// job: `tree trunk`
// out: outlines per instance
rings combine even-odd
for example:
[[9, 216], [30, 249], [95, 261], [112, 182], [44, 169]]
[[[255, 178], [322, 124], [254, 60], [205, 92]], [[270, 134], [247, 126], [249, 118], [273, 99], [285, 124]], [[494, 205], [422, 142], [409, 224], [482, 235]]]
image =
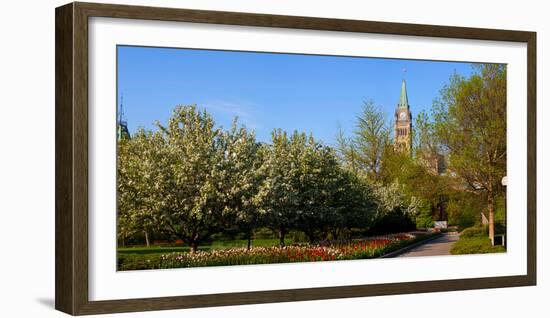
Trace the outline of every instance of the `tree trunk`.
[[494, 198], [493, 193], [491, 188], [488, 192], [488, 201], [489, 221], [489, 237], [491, 241], [491, 244], [494, 245], [494, 237], [495, 233], [494, 222]]
[[[338, 240], [339, 234], [338, 229], [334, 229], [331, 231], [330, 232], [332, 235], [332, 239], [334, 240]], [[328, 236], [327, 234], [327, 238], [328, 240]]]
[[279, 231], [279, 241], [280, 247], [284, 247], [285, 245], [285, 235], [286, 233], [284, 228], [280, 228]]
[[144, 231], [145, 239], [147, 248], [148, 247], [150, 246], [149, 236], [148, 231]]
[[308, 231], [306, 234], [306, 235], [308, 238], [310, 244], [313, 244], [315, 241], [315, 236], [313, 231]]
[[200, 241], [201, 237], [197, 232], [193, 232], [189, 239], [189, 245], [190, 243], [192, 253], [196, 253], [198, 249], [198, 245]]
[[[508, 211], [507, 204], [507, 193], [505, 188], [503, 195], [504, 195], [504, 220], [503, 220], [505, 227], [505, 232], [504, 234], [506, 239], [508, 237], [507, 222], [507, 209]], [[505, 238], [504, 242], [504, 246], [507, 247], [507, 241]]]
[[249, 231], [247, 237], [247, 250], [250, 250], [251, 248], [252, 232], [253, 231]]
[[192, 241], [191, 243], [190, 241], [191, 249], [192, 253], [196, 253], [198, 249], [198, 242], [196, 241]]

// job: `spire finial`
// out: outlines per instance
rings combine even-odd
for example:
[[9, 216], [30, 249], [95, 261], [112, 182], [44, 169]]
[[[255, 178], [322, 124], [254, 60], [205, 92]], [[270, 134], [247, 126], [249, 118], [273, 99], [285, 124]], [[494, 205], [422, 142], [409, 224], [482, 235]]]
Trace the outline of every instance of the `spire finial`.
[[124, 116], [123, 99], [123, 94], [121, 94], [121, 98], [119, 110], [119, 123], [122, 123], [124, 120]]
[[400, 99], [398, 104], [398, 108], [409, 108], [407, 92], [406, 87], [406, 83], [405, 79], [402, 79], [402, 83], [401, 90]]
[[119, 141], [123, 139], [131, 138], [130, 137], [130, 136], [127, 123], [124, 118], [123, 100], [123, 96], [121, 93], [121, 98], [120, 105], [118, 113], [117, 126], [117, 137]]

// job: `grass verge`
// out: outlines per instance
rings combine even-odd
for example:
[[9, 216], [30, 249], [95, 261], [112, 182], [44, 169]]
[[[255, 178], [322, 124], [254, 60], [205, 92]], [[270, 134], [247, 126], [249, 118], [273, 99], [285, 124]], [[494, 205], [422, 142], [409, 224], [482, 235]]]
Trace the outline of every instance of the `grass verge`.
[[450, 252], [454, 255], [470, 254], [474, 254], [497, 253], [506, 252], [505, 246], [494, 246], [492, 245], [485, 228], [481, 227], [472, 227], [464, 230], [461, 235], [459, 239], [452, 247]]

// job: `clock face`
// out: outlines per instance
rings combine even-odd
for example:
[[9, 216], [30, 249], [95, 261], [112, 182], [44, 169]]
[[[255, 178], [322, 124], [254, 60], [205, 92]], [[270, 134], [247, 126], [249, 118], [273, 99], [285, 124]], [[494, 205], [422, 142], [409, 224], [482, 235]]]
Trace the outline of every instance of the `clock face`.
[[399, 114], [399, 119], [404, 120], [406, 117], [406, 113], [403, 112]]

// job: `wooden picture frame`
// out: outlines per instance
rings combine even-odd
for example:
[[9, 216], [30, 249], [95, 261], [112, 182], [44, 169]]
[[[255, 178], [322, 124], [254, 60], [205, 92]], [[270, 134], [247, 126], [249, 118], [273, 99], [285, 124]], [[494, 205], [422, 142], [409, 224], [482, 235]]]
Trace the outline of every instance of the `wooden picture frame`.
[[[536, 33], [531, 32], [425, 25], [274, 15], [209, 11], [74, 2], [56, 9], [56, 85], [55, 124], [56, 206], [55, 309], [74, 315], [156, 310], [280, 302], [446, 291], [536, 285]], [[90, 301], [88, 295], [89, 278], [88, 273], [88, 70], [88, 21], [89, 17], [103, 17], [171, 21], [279, 28], [353, 32], [430, 37], [518, 42], [527, 43], [527, 155], [527, 274], [518, 276], [454, 279], [448, 280], [296, 289], [134, 299], [122, 299], [99, 301]]]

